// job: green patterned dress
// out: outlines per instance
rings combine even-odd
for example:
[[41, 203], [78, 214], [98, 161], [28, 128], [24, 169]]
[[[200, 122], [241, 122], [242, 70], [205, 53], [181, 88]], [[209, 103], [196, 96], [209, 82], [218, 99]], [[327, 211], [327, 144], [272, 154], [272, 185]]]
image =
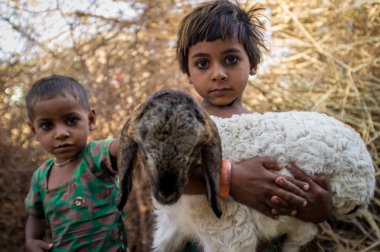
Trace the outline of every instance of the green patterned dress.
[[54, 157], [48, 160], [34, 172], [32, 179], [30, 190], [25, 200], [26, 207], [30, 214], [46, 219], [52, 231], [52, 241], [54, 246], [53, 251], [126, 251], [127, 245], [123, 213], [117, 209], [115, 200], [118, 192], [118, 187], [116, 182], [117, 172], [116, 164], [112, 163], [109, 152], [109, 149], [112, 139], [102, 141], [94, 141], [89, 143], [81, 154], [81, 162], [73, 173], [73, 178], [60, 187], [49, 190], [47, 187], [47, 179], [54, 162]]

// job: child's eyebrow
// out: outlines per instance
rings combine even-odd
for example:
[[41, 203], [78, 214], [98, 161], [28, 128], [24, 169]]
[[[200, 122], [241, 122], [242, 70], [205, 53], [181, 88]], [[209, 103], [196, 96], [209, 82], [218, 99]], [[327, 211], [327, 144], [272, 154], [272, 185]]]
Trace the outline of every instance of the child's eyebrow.
[[230, 48], [225, 50], [221, 53], [223, 54], [236, 53], [241, 53], [242, 51], [240, 49], [236, 48]]
[[48, 117], [42, 117], [37, 119], [36, 118], [36, 123], [39, 124], [48, 122], [52, 122], [54, 120], [52, 118]]
[[[241, 53], [242, 51], [240, 49], [236, 48], [228, 48], [230, 49], [223, 50], [222, 53], [223, 55], [233, 53]], [[193, 58], [206, 57], [210, 55], [208, 53], [200, 52], [201, 53], [197, 53], [191, 56], [193, 57], [190, 58]]]
[[35, 121], [38, 123], [45, 122], [50, 120], [52, 119], [46, 118], [40, 118]]
[[191, 56], [193, 57], [190, 58], [195, 58], [206, 57], [210, 54], [204, 53], [197, 53]]
[[[73, 111], [71, 112], [69, 112], [60, 116], [62, 118], [66, 118], [74, 116], [80, 117], [80, 114], [76, 113], [78, 112]], [[38, 118], [37, 121], [38, 122], [39, 122], [42, 121], [40, 122], [51, 120], [53, 119], [49, 117], [40, 117], [42, 118]]]

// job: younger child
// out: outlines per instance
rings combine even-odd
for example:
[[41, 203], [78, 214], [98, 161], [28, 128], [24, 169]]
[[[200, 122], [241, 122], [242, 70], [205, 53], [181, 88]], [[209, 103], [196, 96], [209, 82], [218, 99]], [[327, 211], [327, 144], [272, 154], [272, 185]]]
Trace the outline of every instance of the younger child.
[[[242, 104], [242, 96], [248, 82], [249, 75], [254, 75], [262, 57], [260, 49], [265, 47], [261, 30], [262, 26], [257, 17], [257, 9], [253, 8], [246, 11], [236, 2], [225, 0], [217, 0], [201, 4], [183, 18], [179, 28], [176, 51], [181, 70], [188, 76], [190, 82], [202, 99], [201, 105], [209, 114], [225, 118], [249, 112]], [[237, 200], [250, 206], [267, 215], [272, 215], [276, 217], [280, 214], [294, 215], [305, 221], [311, 221], [316, 223], [324, 221], [332, 214], [333, 209], [330, 192], [326, 181], [323, 176], [307, 176], [299, 169], [291, 167], [296, 179], [286, 178], [277, 175], [268, 169], [268, 156], [244, 161], [246, 167], [250, 163], [252, 168], [256, 170], [257, 174], [256, 178], [249, 177], [250, 181], [245, 177], [236, 175], [237, 167], [233, 167], [231, 177], [231, 195]], [[293, 199], [300, 195], [307, 202], [300, 205], [299, 201], [293, 202]], [[310, 186], [303, 191], [299, 187], [303, 184], [301, 179]], [[248, 190], [256, 193], [249, 198]], [[280, 193], [282, 189], [288, 190], [288, 194]], [[238, 182], [241, 178], [241, 188]], [[194, 180], [200, 179], [194, 176]], [[235, 193], [238, 188], [239, 192]]]
[[[29, 125], [37, 140], [47, 152], [53, 156], [40, 166], [33, 174], [30, 190], [25, 200], [26, 207], [29, 213], [25, 229], [26, 235], [26, 251], [43, 251], [47, 250], [62, 251], [126, 251], [126, 238], [123, 213], [118, 210], [115, 202], [118, 190], [114, 179], [117, 173], [116, 160], [118, 152], [118, 141], [110, 140], [87, 142], [87, 135], [94, 129], [96, 120], [95, 111], [89, 106], [87, 94], [82, 85], [70, 77], [55, 75], [37, 81], [26, 96], [26, 104], [29, 120]], [[52, 234], [52, 243], [43, 240], [46, 227], [50, 227]]]

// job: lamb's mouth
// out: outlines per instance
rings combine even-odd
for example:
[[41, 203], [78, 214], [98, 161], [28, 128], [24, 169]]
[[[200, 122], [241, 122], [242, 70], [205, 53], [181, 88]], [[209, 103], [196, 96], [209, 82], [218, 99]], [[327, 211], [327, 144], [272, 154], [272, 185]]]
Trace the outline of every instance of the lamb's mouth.
[[155, 199], [160, 203], [164, 205], [168, 205], [176, 203], [180, 197], [181, 194], [177, 191], [169, 194], [165, 194], [160, 191], [158, 191], [154, 193], [154, 195]]

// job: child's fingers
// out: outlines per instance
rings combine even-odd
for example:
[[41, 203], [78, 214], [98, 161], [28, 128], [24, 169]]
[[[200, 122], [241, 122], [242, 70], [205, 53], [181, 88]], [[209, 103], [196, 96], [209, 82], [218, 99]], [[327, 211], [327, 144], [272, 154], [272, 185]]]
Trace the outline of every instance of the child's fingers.
[[293, 216], [297, 214], [297, 211], [294, 209], [290, 209], [288, 208], [275, 206], [275, 205], [269, 202], [269, 203], [264, 204], [260, 207], [261, 208], [256, 210], [258, 210], [262, 213], [271, 218], [276, 219], [281, 215], [286, 215]]
[[286, 168], [294, 177], [295, 179], [303, 181], [307, 180], [310, 177], [305, 172], [295, 165], [293, 164], [289, 164], [291, 165], [287, 165]]
[[298, 167], [296, 165], [292, 164], [287, 166], [286, 169], [291, 172], [291, 173], [294, 177], [294, 180], [290, 179], [293, 183], [297, 184], [301, 184], [303, 183], [308, 184], [307, 190], [305, 186], [306, 191], [307, 191], [316, 184], [317, 184], [327, 190], [328, 190], [328, 186], [329, 187], [324, 175], [315, 175], [313, 176], [309, 175], [302, 170]]
[[38, 251], [40, 252], [49, 251], [53, 248], [53, 244], [45, 241], [44, 240], [34, 239], [30, 239], [26, 244], [26, 251]]
[[297, 215], [298, 211], [294, 209], [284, 208], [273, 208], [271, 211], [272, 215], [275, 216], [284, 215], [293, 216]]
[[275, 196], [279, 197], [282, 201], [283, 202], [285, 201], [288, 205], [289, 206], [295, 208], [301, 208], [306, 206], [307, 204], [307, 202], [305, 198], [291, 192], [285, 191], [287, 190], [279, 189], [281, 190], [276, 190], [274, 194], [273, 192], [273, 196]]
[[272, 196], [270, 200], [275, 206], [272, 206], [272, 208], [280, 208], [278, 207], [286, 208], [290, 208], [290, 204], [289, 204], [285, 201], [280, 198], [281, 197], [276, 196]]
[[309, 190], [310, 186], [309, 184], [303, 181], [298, 180], [291, 177], [285, 177], [279, 176], [281, 177], [277, 177], [274, 182], [278, 185], [282, 187], [284, 189], [288, 191], [296, 194], [302, 197], [305, 197], [305, 192], [307, 192]]
[[49, 251], [53, 248], [53, 244], [42, 240], [37, 240], [37, 244], [39, 248], [40, 246], [40, 248], [44, 250], [42, 251], [47, 251], [45, 250]]
[[327, 180], [325, 176], [323, 175], [313, 175], [315, 176], [311, 176], [310, 179], [321, 187], [326, 190], [330, 190], [330, 188]]
[[298, 167], [296, 165], [292, 164], [293, 165], [289, 165], [286, 167], [291, 173], [294, 176], [295, 180], [290, 179], [293, 183], [297, 184], [296, 183], [300, 184], [303, 182], [308, 183], [310, 188], [315, 182], [319, 186], [326, 190], [330, 190], [328, 182], [326, 178], [323, 174], [310, 176]]
[[284, 201], [280, 198], [276, 196], [271, 197], [271, 201], [268, 205], [270, 209], [271, 207], [271, 213], [273, 216], [284, 215], [294, 216], [297, 214], [297, 210], [293, 207], [289, 205], [286, 201]]
[[262, 165], [267, 169], [277, 170], [281, 170], [282, 168], [278, 163], [276, 159], [272, 157], [260, 157], [258, 158]]
[[[307, 183], [288, 177], [278, 176], [275, 180], [275, 184], [281, 187], [281, 190], [276, 190], [271, 199], [272, 203], [276, 204], [276, 207], [282, 207], [285, 212], [289, 215], [293, 215], [292, 209], [305, 207], [307, 204], [307, 199], [306, 201], [307, 196], [305, 191], [309, 190], [309, 186]], [[290, 208], [291, 210], [286, 210]]]
[[[293, 215], [293, 217], [296, 213], [293, 212], [296, 210], [295, 206], [288, 203], [280, 198], [276, 196], [272, 196], [274, 197], [271, 197], [271, 207], [273, 212], [273, 208], [274, 209], [279, 211], [279, 214]], [[305, 207], [307, 204], [306, 200], [305, 203], [306, 205], [304, 205]]]
[[275, 183], [285, 190], [298, 195], [305, 198], [305, 192], [308, 191], [309, 187], [309, 184], [292, 178], [291, 177], [287, 177], [285, 178], [281, 176], [280, 176], [275, 179]]
[[280, 214], [286, 215], [290, 215], [293, 210], [294, 209], [288, 209], [279, 207], [274, 204], [270, 202], [266, 202], [268, 203], [263, 203], [258, 205], [255, 209], [266, 216], [271, 218], [276, 219], [278, 218]]

